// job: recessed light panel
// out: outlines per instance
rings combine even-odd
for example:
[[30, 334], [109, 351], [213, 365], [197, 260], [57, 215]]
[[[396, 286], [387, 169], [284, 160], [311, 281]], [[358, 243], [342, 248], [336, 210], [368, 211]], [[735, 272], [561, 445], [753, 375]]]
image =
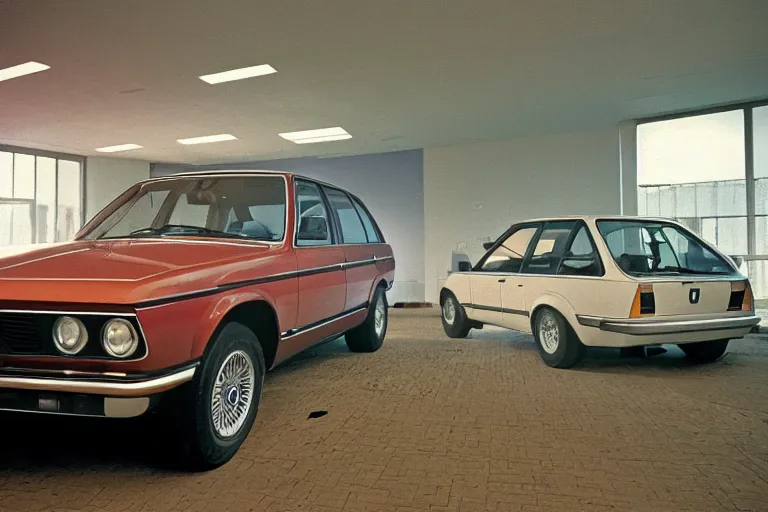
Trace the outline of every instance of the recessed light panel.
[[200, 76], [200, 79], [210, 84], [216, 84], [244, 79], [272, 74], [277, 72], [272, 66], [264, 64], [217, 73]]
[[329, 128], [283, 133], [279, 134], [280, 137], [298, 144], [303, 144], [323, 142], [343, 140], [353, 138], [347, 131], [340, 127]]
[[143, 147], [141, 145], [133, 144], [123, 144], [121, 145], [117, 145], [104, 147], [100, 148], [96, 148], [95, 151], [107, 153], [126, 151], [140, 149]]
[[178, 139], [177, 141], [182, 144], [187, 145], [201, 144], [208, 143], [227, 141], [231, 140], [235, 140], [238, 138], [230, 134], [218, 134], [216, 135], [202, 136], [198, 137], [182, 139]]
[[31, 62], [33, 61], [0, 70], [0, 81], [8, 80], [30, 74], [50, 69], [50, 66], [36, 62]]

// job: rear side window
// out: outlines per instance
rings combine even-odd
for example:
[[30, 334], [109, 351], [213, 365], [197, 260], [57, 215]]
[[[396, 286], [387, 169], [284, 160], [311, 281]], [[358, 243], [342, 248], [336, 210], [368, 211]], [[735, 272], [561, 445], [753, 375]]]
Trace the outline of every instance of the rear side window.
[[561, 259], [565, 252], [570, 233], [575, 225], [573, 221], [566, 222], [554, 222], [546, 224], [539, 237], [531, 257], [525, 263], [522, 273], [537, 274], [555, 274]]
[[342, 243], [347, 244], [363, 244], [368, 242], [365, 228], [358, 212], [347, 195], [340, 190], [323, 187], [329, 202], [339, 221], [341, 232]]
[[355, 198], [351, 198], [354, 206], [362, 221], [367, 237], [369, 243], [381, 243], [381, 239], [374, 225], [372, 220], [363, 206]]
[[599, 276], [603, 274], [602, 267], [598, 254], [586, 227], [582, 225], [578, 230], [570, 245], [564, 253], [562, 261], [558, 270], [558, 275], [589, 276]]
[[328, 245], [332, 243], [330, 225], [324, 203], [318, 186], [312, 183], [297, 180], [296, 191], [297, 215], [296, 242], [297, 246], [305, 246]]

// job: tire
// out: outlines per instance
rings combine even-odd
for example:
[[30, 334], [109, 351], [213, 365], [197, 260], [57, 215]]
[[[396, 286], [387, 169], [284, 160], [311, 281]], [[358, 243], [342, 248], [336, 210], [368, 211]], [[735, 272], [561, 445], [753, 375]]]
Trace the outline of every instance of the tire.
[[377, 351], [383, 344], [388, 325], [388, 308], [384, 286], [378, 286], [375, 291], [365, 321], [359, 326], [349, 331], [345, 334], [346, 343], [350, 351], [358, 353], [371, 353]]
[[444, 299], [441, 304], [441, 319], [444, 330], [447, 336], [451, 338], [466, 338], [471, 330], [472, 325], [466, 314], [465, 310], [458, 301], [453, 293], [447, 292]]
[[688, 358], [697, 363], [709, 363], [714, 362], [721, 358], [725, 353], [729, 344], [729, 340], [718, 340], [714, 341], [680, 344], [679, 346]]
[[[258, 339], [254, 333], [242, 324], [230, 322], [222, 328], [206, 353], [193, 381], [181, 393], [174, 405], [178, 426], [182, 463], [186, 469], [196, 471], [210, 470], [223, 465], [233, 457], [247, 437], [255, 420], [263, 388], [264, 376], [266, 372], [263, 351]], [[230, 414], [239, 412], [234, 420], [214, 411], [214, 400], [220, 412], [224, 407]], [[224, 386], [216, 382], [222, 379], [233, 379], [242, 374], [244, 380], [233, 381], [232, 385]], [[216, 389], [222, 390], [217, 395]]]
[[562, 369], [571, 368], [581, 360], [586, 349], [561, 314], [554, 309], [545, 307], [538, 310], [535, 315], [533, 332], [538, 351], [544, 362], [550, 367]]

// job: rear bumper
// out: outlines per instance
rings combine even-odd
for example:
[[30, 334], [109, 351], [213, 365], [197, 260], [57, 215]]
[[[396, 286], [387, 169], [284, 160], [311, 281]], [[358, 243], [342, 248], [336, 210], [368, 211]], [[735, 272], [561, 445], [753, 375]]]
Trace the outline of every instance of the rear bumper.
[[104, 373], [69, 371], [53, 371], [0, 367], [0, 409], [4, 410], [85, 416], [132, 417], [141, 415], [149, 409], [153, 396], [166, 392], [192, 380], [197, 370], [198, 362], [150, 375], [129, 375], [118, 373]]
[[620, 319], [604, 318], [591, 316], [577, 315], [577, 319], [580, 325], [597, 328], [603, 331], [635, 336], [649, 336], [688, 333], [698, 333], [710, 331], [750, 330], [760, 323], [760, 318], [754, 315], [722, 318], [714, 318], [690, 320], [630, 319]]

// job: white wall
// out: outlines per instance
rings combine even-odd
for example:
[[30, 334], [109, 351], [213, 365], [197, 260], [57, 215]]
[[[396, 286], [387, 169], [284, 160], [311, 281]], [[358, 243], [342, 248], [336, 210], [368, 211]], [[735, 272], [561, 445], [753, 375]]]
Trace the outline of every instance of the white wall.
[[149, 178], [150, 166], [148, 162], [115, 158], [93, 157], [87, 157], [85, 193], [86, 201], [85, 209], [87, 222], [110, 202], [135, 183]]
[[[457, 248], [466, 250], [474, 263], [483, 254], [482, 243], [496, 238], [513, 223], [530, 218], [570, 214], [619, 214], [621, 210], [622, 192], [619, 151], [619, 128], [614, 127], [603, 131], [552, 135], [499, 142], [471, 144], [424, 149], [425, 269], [425, 301], [436, 303], [440, 287], [450, 268], [451, 252]], [[632, 201], [625, 194], [624, 201]]]

